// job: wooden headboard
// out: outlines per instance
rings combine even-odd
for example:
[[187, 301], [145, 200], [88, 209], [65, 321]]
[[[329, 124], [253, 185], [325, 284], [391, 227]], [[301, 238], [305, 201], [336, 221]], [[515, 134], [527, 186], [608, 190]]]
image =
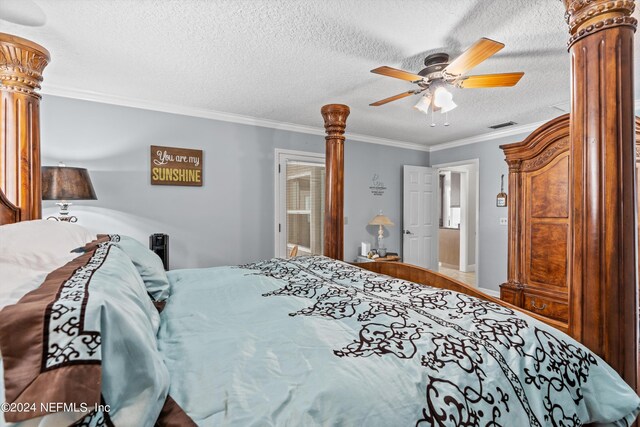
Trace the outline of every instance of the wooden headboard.
[[0, 225], [7, 224], [15, 223], [21, 221], [21, 209], [17, 207], [13, 204], [5, 197], [3, 192], [0, 189]]

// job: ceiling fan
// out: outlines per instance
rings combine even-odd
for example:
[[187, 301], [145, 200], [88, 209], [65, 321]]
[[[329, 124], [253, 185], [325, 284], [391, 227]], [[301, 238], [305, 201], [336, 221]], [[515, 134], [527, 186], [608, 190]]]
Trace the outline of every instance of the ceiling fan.
[[520, 72], [480, 75], [464, 76], [464, 74], [502, 49], [504, 44], [483, 37], [450, 63], [449, 55], [445, 53], [437, 53], [427, 56], [424, 61], [426, 67], [416, 74], [386, 66], [378, 67], [370, 72], [408, 81], [416, 84], [418, 88], [369, 104], [376, 107], [413, 95], [424, 94], [414, 107], [420, 111], [427, 113], [430, 106], [432, 111], [439, 111], [445, 113], [457, 107], [453, 100], [452, 94], [446, 89], [447, 84], [464, 89], [472, 88], [510, 87], [518, 83], [524, 73]]

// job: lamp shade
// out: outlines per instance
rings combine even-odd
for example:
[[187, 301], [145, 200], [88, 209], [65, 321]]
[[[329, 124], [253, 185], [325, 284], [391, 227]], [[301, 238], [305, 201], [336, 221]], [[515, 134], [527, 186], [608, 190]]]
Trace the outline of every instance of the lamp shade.
[[87, 169], [62, 166], [44, 166], [41, 168], [42, 176], [42, 196], [43, 200], [96, 200], [97, 198]]
[[425, 95], [421, 96], [417, 103], [414, 106], [414, 108], [426, 114], [428, 113], [429, 108], [431, 105], [432, 98], [430, 93], [428, 91]]
[[374, 217], [369, 223], [369, 225], [375, 225], [392, 226], [395, 224], [387, 217], [385, 215], [379, 214]]
[[453, 95], [443, 87], [438, 87], [434, 94], [434, 104], [442, 109], [442, 114], [452, 110], [458, 106], [453, 101]]

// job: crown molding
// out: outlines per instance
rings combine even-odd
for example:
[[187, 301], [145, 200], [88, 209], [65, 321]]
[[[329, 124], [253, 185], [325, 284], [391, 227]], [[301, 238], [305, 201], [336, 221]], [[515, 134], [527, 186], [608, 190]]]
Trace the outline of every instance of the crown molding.
[[[357, 141], [389, 146], [399, 148], [407, 149], [417, 151], [430, 152], [430, 147], [426, 145], [415, 143], [389, 139], [385, 138], [377, 137], [361, 134], [355, 134], [347, 132], [343, 135], [345, 135], [346, 139], [356, 140]], [[326, 135], [323, 128], [322, 136]]]
[[[457, 140], [447, 142], [430, 146], [429, 152], [434, 152], [471, 144], [488, 141], [505, 137], [523, 134], [529, 134], [542, 125], [548, 122], [548, 120], [511, 127], [507, 129], [499, 130]], [[636, 100], [634, 103], [634, 108], [637, 113], [640, 109], [640, 100]], [[558, 105], [563, 103], [558, 103]]]
[[[548, 119], [540, 122], [530, 123], [525, 125], [515, 126], [508, 129], [498, 130], [491, 132], [484, 133], [479, 135], [464, 138], [429, 146], [429, 152], [431, 153], [435, 151], [447, 150], [450, 148], [460, 147], [464, 145], [474, 144], [479, 142], [490, 141], [494, 139], [503, 138], [509, 136], [519, 135], [525, 133], [529, 134], [544, 124], [548, 122]], [[640, 110], [640, 98], [633, 103], [634, 110], [636, 111]]]
[[[325, 128], [321, 127], [316, 127], [253, 117], [249, 116], [212, 110], [175, 105], [142, 100], [134, 98], [111, 95], [97, 92], [73, 89], [49, 84], [41, 92], [48, 95], [83, 100], [102, 103], [149, 110], [214, 120], [275, 129], [322, 136], [326, 136]], [[421, 144], [347, 132], [344, 137], [351, 140], [406, 149], [429, 152], [429, 147]]]
[[[47, 95], [83, 100], [168, 113], [208, 119], [247, 125], [322, 136], [326, 135], [324, 128], [296, 124], [231, 113], [148, 101], [134, 98], [111, 95], [97, 92], [73, 89], [49, 84], [40, 92]], [[533, 123], [515, 126], [507, 129], [499, 130], [430, 146], [421, 144], [354, 133], [345, 133], [345, 137], [350, 140], [426, 152], [433, 152], [511, 136], [530, 133], [548, 121], [541, 121]], [[640, 100], [635, 100], [634, 107], [636, 111], [640, 110]]]
[[548, 121], [541, 121], [528, 124], [515, 126], [508, 129], [499, 130], [448, 142], [430, 146], [430, 152], [440, 151], [466, 145], [493, 140], [509, 136], [517, 135], [526, 133], [530, 133]]

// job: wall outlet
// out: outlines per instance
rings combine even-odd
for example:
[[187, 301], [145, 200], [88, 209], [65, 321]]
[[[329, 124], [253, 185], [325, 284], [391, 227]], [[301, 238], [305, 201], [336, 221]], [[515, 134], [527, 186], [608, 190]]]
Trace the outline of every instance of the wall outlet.
[[504, 217], [500, 217], [502, 218], [499, 218], [499, 224], [502, 226], [507, 226], [508, 224], [508, 218]]

